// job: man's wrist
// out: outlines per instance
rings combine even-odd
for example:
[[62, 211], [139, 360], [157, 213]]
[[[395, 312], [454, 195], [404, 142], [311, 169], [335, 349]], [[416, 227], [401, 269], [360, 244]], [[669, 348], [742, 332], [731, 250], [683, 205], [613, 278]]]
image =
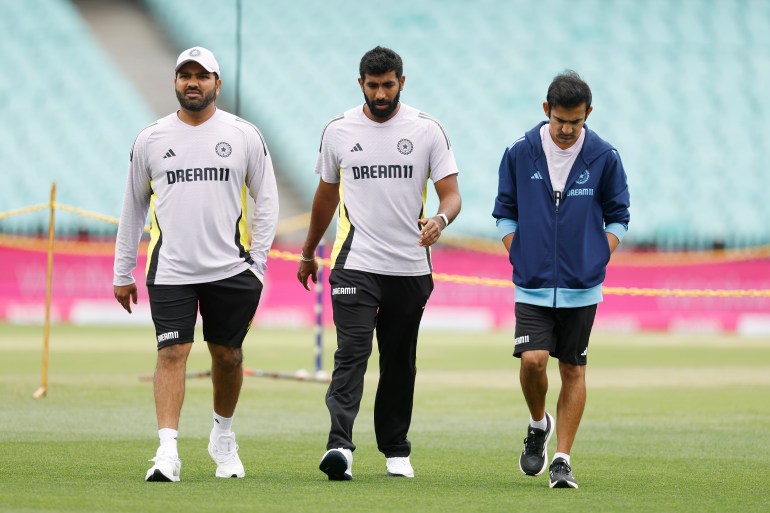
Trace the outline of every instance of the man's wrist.
[[313, 253], [311, 257], [305, 257], [305, 252], [303, 251], [301, 251], [300, 256], [300, 261], [303, 262], [311, 262], [315, 261], [316, 257]]
[[441, 218], [443, 220], [444, 224], [444, 228], [445, 228], [449, 225], [449, 221], [447, 216], [443, 213], [438, 213], [436, 216]]

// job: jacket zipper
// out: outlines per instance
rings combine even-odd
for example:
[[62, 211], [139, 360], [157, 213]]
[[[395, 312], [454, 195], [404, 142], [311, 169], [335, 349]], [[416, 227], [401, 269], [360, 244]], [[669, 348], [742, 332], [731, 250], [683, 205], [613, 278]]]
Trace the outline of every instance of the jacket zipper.
[[554, 238], [554, 276], [555, 282], [553, 300], [553, 307], [556, 308], [558, 281], [558, 221], [559, 207], [562, 196], [562, 191], [554, 191], [553, 195], [555, 206]]

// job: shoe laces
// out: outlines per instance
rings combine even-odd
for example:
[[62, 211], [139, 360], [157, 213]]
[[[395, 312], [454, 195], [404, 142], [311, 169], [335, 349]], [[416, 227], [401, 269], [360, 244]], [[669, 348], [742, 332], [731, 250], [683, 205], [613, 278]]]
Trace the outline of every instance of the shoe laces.
[[174, 452], [163, 447], [159, 447], [156, 453], [155, 457], [151, 458], [149, 461], [157, 463], [163, 461], [175, 462], [175, 461], [179, 460], [178, 455], [174, 453]]
[[238, 445], [236, 442], [234, 433], [224, 434], [213, 437], [212, 442], [215, 449], [216, 457], [217, 461], [224, 463], [234, 459], [234, 457], [237, 457]]
[[534, 428], [530, 428], [531, 434], [524, 439], [525, 451], [526, 454], [534, 453], [538, 453], [542, 451], [542, 447], [546, 432], [542, 430]]
[[571, 474], [571, 468], [569, 464], [563, 459], [558, 459], [553, 462], [551, 467], [551, 471], [557, 474], [567, 474], [567, 475]]

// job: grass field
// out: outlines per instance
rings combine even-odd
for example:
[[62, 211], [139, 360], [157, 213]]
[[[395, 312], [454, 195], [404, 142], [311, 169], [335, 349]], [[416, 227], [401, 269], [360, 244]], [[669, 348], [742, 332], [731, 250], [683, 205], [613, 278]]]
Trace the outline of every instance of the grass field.
[[[666, 511], [770, 511], [770, 342], [764, 339], [721, 336], [696, 336], [595, 334], [589, 354], [588, 403], [572, 457], [579, 490], [549, 490], [546, 475], [534, 478], [521, 475], [516, 464], [528, 416], [517, 383], [518, 362], [511, 357], [512, 334], [424, 333], [418, 351], [418, 384], [411, 436], [416, 479], [386, 478], [383, 457], [377, 450], [371, 423], [377, 364], [373, 359], [355, 432], [356, 450], [353, 482], [329, 482], [317, 468], [329, 428], [322, 384], [247, 377], [234, 424], [247, 474], [243, 480], [217, 480], [206, 449], [211, 420], [211, 386], [208, 379], [190, 379], [180, 429], [181, 483], [144, 483], [143, 478], [157, 443], [151, 384], [137, 378], [153, 371], [155, 355], [151, 328], [89, 328], [57, 326], [52, 329], [48, 398], [34, 402], [31, 395], [40, 384], [42, 328], [0, 325], [0, 512], [307, 512]], [[288, 371], [313, 368], [312, 336], [309, 332], [254, 329], [245, 345], [246, 367]], [[204, 343], [194, 347], [188, 369], [203, 370], [209, 366]], [[554, 412], [559, 379], [552, 373], [548, 410]], [[330, 367], [334, 333], [327, 333], [326, 368]]]

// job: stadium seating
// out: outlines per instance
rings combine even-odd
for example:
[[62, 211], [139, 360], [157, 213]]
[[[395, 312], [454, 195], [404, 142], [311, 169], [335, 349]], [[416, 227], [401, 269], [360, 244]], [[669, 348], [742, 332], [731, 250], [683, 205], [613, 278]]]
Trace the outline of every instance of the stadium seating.
[[[593, 87], [595, 109], [588, 124], [617, 147], [628, 172], [632, 198], [632, 223], [627, 242], [671, 248], [707, 248], [716, 243], [739, 246], [770, 242], [770, 203], [762, 200], [762, 186], [770, 176], [760, 159], [768, 144], [761, 135], [763, 77], [770, 75], [770, 4], [764, 2], [711, 0], [623, 2], [549, 0], [537, 3], [518, 0], [392, 2], [382, 8], [354, 8], [350, 2], [300, 0], [292, 2], [243, 3], [242, 113], [263, 127], [275, 156], [309, 203], [316, 183], [312, 172], [319, 135], [326, 121], [361, 100], [355, 81], [360, 54], [379, 43], [394, 48], [404, 57], [407, 80], [402, 100], [425, 110], [443, 122], [454, 144], [465, 208], [453, 229], [464, 233], [495, 237], [494, 226], [490, 214], [496, 190], [498, 164], [504, 148], [543, 117], [540, 105], [551, 77], [566, 68], [576, 69]], [[225, 82], [233, 79], [235, 12], [200, 1], [150, 0], [146, 3], [164, 23], [180, 47], [203, 43], [222, 56]]]
[[[763, 187], [770, 175], [762, 160], [770, 144], [762, 137], [767, 108], [762, 89], [770, 76], [770, 3], [747, 0], [629, 1], [424, 0], [419, 2], [395, 0], [385, 6], [366, 7], [343, 0], [241, 3], [242, 48], [240, 80], [240, 114], [262, 127], [277, 164], [309, 206], [317, 181], [313, 171], [320, 134], [329, 119], [363, 100], [355, 79], [361, 54], [379, 43], [393, 48], [403, 55], [407, 80], [402, 99], [442, 121], [455, 147], [464, 202], [463, 213], [452, 228], [456, 233], [496, 237], [490, 213], [496, 192], [498, 163], [505, 148], [543, 117], [541, 105], [550, 78], [567, 67], [578, 71], [593, 88], [595, 109], [587, 124], [617, 147], [627, 169], [632, 198], [632, 221], [626, 244], [698, 249], [720, 244], [732, 247], [770, 243], [770, 202], [764, 201]], [[12, 121], [3, 120], [0, 144], [13, 163], [35, 164], [36, 172], [13, 178], [18, 195], [0, 186], [3, 207], [46, 195], [37, 190], [55, 176], [71, 173], [77, 180], [60, 182], [68, 202], [114, 214], [119, 210], [127, 142], [151, 115], [90, 39], [73, 9], [64, 1], [0, 2], [13, 16], [1, 16], [7, 32], [2, 38], [25, 84], [3, 108]], [[198, 44], [210, 47], [220, 59], [224, 84], [222, 106], [233, 111], [235, 103], [237, 2], [228, 5], [200, 0], [147, 0], [143, 1], [180, 50]], [[43, 113], [31, 123], [25, 114], [36, 110]], [[50, 90], [51, 74], [56, 74], [56, 93]], [[18, 148], [37, 147], [33, 155]], [[435, 209], [435, 198], [431, 197], [428, 211]]]
[[[57, 202], [114, 216], [119, 215], [125, 181], [129, 149], [136, 133], [154, 117], [143, 100], [95, 42], [77, 10], [70, 2], [62, 0], [36, 0], [32, 2], [0, 0], [0, 29], [6, 78], [1, 83], [0, 153], [4, 158], [5, 170], [0, 175], [0, 212], [48, 201], [52, 182], [57, 181]], [[59, 213], [56, 230], [65, 235], [85, 231], [97, 234], [115, 232], [114, 226], [65, 213]], [[15, 233], [33, 233], [47, 229], [47, 211], [0, 220], [0, 230]]]

